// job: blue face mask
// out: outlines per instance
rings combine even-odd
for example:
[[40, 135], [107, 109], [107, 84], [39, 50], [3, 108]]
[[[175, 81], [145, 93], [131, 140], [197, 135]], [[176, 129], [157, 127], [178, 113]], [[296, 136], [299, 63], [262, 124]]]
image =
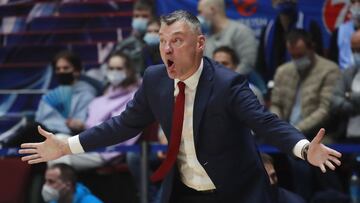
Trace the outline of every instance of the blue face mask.
[[140, 33], [145, 33], [145, 32], [147, 28], [147, 26], [148, 20], [144, 18], [134, 18], [132, 21], [132, 28]]
[[276, 11], [280, 14], [289, 15], [293, 15], [297, 13], [297, 4], [293, 2], [285, 1], [286, 2], [279, 3], [275, 8]]
[[360, 68], [360, 53], [355, 52], [352, 54], [353, 58], [353, 62], [355, 66], [355, 67]]
[[202, 33], [206, 35], [209, 35], [211, 31], [211, 23], [202, 16], [198, 15], [197, 17], [200, 22]]
[[145, 38], [143, 38], [147, 45], [151, 46], [155, 46], [159, 45], [160, 41], [160, 38], [158, 34], [156, 33], [146, 33], [144, 37]]

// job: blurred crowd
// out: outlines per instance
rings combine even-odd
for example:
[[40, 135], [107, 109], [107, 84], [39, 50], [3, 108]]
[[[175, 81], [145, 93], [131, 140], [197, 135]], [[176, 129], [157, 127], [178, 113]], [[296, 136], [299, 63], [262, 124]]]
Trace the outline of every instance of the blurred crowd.
[[[327, 130], [325, 144], [342, 143], [359, 143], [360, 133], [360, 70], [360, 0], [352, 0], [349, 12], [350, 20], [342, 24], [333, 32], [327, 50], [323, 45], [323, 35], [317, 22], [307, 17], [297, 6], [297, 0], [272, 0], [272, 4], [277, 14], [262, 30], [259, 41], [255, 37], [254, 32], [247, 26], [226, 16], [226, 7], [223, 0], [200, 0], [197, 8], [203, 34], [206, 35], [206, 47], [204, 55], [234, 71], [247, 76], [251, 88], [262, 104], [279, 117], [293, 125], [311, 141], [322, 126]], [[37, 141], [42, 138], [36, 135], [36, 126], [40, 125], [60, 137], [64, 138], [75, 135], [110, 118], [121, 114], [140, 86], [145, 70], [153, 65], [162, 63], [159, 48], [161, 41], [159, 34], [160, 23], [152, 1], [134, 1], [131, 35], [117, 44], [106, 58], [106, 62], [96, 69], [85, 71], [77, 54], [66, 50], [57, 54], [51, 62], [58, 85], [42, 96], [33, 121], [12, 130], [11, 139], [7, 139], [3, 146], [16, 147], [20, 143], [27, 141]], [[45, 174], [45, 182], [42, 188], [42, 196], [45, 202], [63, 202], [67, 198], [79, 200], [75, 202], [102, 202], [98, 198], [94, 197], [84, 185], [76, 181], [75, 173], [121, 162], [126, 163], [140, 192], [140, 153], [92, 152], [78, 155], [70, 155], [48, 163], [48, 168]], [[262, 154], [264, 165], [269, 175], [269, 179], [280, 202], [350, 202], [340, 174], [335, 172], [324, 175], [304, 162], [299, 161], [292, 157], [274, 157], [279, 162], [277, 168], [283, 168], [283, 164], [288, 165], [290, 187], [286, 189], [279, 187], [278, 178], [275, 172], [274, 161], [269, 155]], [[145, 140], [152, 143], [168, 144], [160, 127], [155, 123], [136, 137], [118, 145], [133, 145]], [[149, 170], [155, 169], [167, 154], [159, 152], [149, 156]], [[149, 184], [149, 202], [158, 202], [159, 185]], [[56, 7], [56, 3], [40, 3], [26, 20], [31, 20], [31, 15], [36, 15], [43, 9], [56, 12], [56, 9], [44, 9], [50, 6]], [[257, 136], [258, 143], [262, 145], [262, 138]]]

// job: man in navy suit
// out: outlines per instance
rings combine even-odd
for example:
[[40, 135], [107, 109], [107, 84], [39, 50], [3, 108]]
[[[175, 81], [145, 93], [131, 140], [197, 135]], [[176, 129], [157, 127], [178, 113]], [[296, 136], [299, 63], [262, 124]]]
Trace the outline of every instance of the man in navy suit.
[[24, 143], [18, 153], [28, 154], [21, 159], [33, 164], [50, 160], [69, 154], [80, 153], [124, 141], [137, 135], [142, 129], [155, 120], [159, 122], [170, 143], [166, 159], [152, 177], [153, 181], [164, 178], [163, 185], [162, 202], [223, 202], [260, 203], [273, 202], [270, 193], [270, 184], [255, 143], [251, 130], [260, 135], [264, 136], [269, 143], [274, 145], [284, 152], [300, 157], [325, 172], [327, 167], [334, 170], [336, 165], [340, 165], [339, 159], [341, 154], [321, 144], [325, 132], [322, 128], [313, 141], [309, 142], [299, 131], [269, 112], [260, 104], [250, 89], [244, 77], [203, 56], [205, 41], [205, 36], [201, 33], [200, 24], [196, 17], [185, 11], [176, 11], [161, 18], [160, 39], [160, 53], [165, 65], [153, 66], [146, 69], [143, 79], [143, 83], [126, 109], [122, 114], [80, 134], [65, 140], [58, 140], [52, 133], [44, 131], [39, 126], [39, 132], [47, 139], [41, 143]]

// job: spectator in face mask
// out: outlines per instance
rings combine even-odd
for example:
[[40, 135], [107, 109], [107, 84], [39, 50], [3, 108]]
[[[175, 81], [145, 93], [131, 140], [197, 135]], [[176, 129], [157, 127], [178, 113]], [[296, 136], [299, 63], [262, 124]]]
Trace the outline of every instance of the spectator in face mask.
[[346, 139], [355, 141], [359, 142], [360, 138], [360, 130], [359, 126], [360, 122], [360, 71], [359, 73], [360, 65], [360, 31], [356, 31], [352, 36], [351, 40], [352, 56], [354, 63], [351, 67], [345, 70], [342, 76], [338, 82], [336, 86], [332, 100], [332, 112], [337, 115], [339, 115], [340, 120], [338, 120], [344, 124], [343, 130], [341, 134], [346, 135]]
[[[143, 56], [145, 60], [145, 64], [144, 68], [145, 68], [151, 65], [161, 64], [163, 63], [161, 59], [159, 48], [160, 38], [159, 36], [160, 22], [158, 19], [154, 19], [148, 22], [147, 30], [143, 38], [146, 44], [143, 51]], [[141, 70], [141, 74], [142, 76], [145, 69]]]
[[39, 104], [35, 117], [35, 121], [41, 124], [47, 128], [51, 129], [57, 133], [63, 133], [71, 135], [78, 133], [78, 129], [74, 128], [68, 123], [70, 119], [75, 119], [85, 121], [87, 112], [87, 108], [89, 104], [96, 96], [96, 90], [87, 82], [80, 80], [80, 74], [82, 69], [81, 60], [74, 54], [68, 51], [64, 51], [56, 55], [52, 63], [54, 70], [58, 86], [44, 95]]
[[86, 117], [86, 110], [88, 105], [96, 95], [103, 91], [103, 86], [97, 81], [81, 73], [82, 71], [82, 67], [81, 60], [74, 53], [67, 51], [62, 51], [55, 56], [50, 66], [52, 65], [55, 78], [56, 87], [43, 95], [40, 101], [35, 115], [35, 119], [32, 117], [24, 117], [21, 122], [2, 134], [3, 136], [2, 145], [9, 147], [17, 147], [25, 140], [32, 142], [41, 140], [41, 136], [29, 136], [29, 134], [37, 134], [37, 127], [39, 124], [49, 129], [53, 129], [57, 134], [62, 133], [70, 135], [78, 134], [78, 130], [68, 125], [68, 120], [75, 119], [85, 121]]
[[360, 0], [351, 0], [351, 3], [349, 11], [350, 16], [350, 20], [340, 25], [332, 34], [330, 41], [329, 54], [329, 58], [333, 61], [339, 64], [341, 69], [345, 69], [354, 65], [354, 61], [352, 59], [352, 55], [351, 44], [350, 40], [353, 33], [360, 28]]
[[[108, 81], [108, 86], [102, 96], [96, 98], [91, 102], [86, 111], [88, 116], [86, 121], [75, 119], [71, 119], [68, 121], [68, 125], [79, 131], [90, 128], [107, 120], [114, 116], [120, 115], [125, 108], [127, 104], [133, 97], [140, 84], [139, 78], [138, 80], [135, 70], [131, 64], [129, 57], [121, 52], [116, 52], [110, 56], [107, 64], [106, 77]], [[94, 152], [90, 153], [80, 154], [66, 156], [56, 160], [49, 162], [50, 165], [56, 163], [65, 163], [72, 166], [78, 170], [82, 170], [102, 166], [103, 164], [120, 155], [121, 154], [116, 152], [112, 153], [99, 153]], [[121, 143], [121, 145], [132, 145], [137, 141], [138, 137], [136, 137], [125, 142]]]
[[145, 45], [143, 38], [147, 30], [147, 26], [149, 21], [155, 17], [152, 5], [147, 2], [148, 1], [139, 0], [134, 3], [133, 12], [132, 27], [132, 31], [131, 35], [127, 38], [119, 42], [115, 47], [113, 52], [120, 51], [128, 55], [134, 64], [135, 69], [139, 74], [144, 68], [145, 62], [142, 55], [142, 51]]
[[221, 46], [228, 46], [233, 49], [234, 49], [238, 57], [242, 59], [238, 66], [237, 65], [236, 72], [243, 74], [248, 74], [253, 70], [255, 61], [257, 43], [254, 34], [250, 28], [243, 24], [227, 18], [225, 11], [226, 11], [225, 4], [225, 0], [201, 0], [198, 4], [198, 10], [199, 14], [198, 18], [201, 24], [202, 32], [208, 35], [207, 37], [204, 55], [211, 58], [215, 49]]
[[55, 203], [59, 202], [68, 203], [101, 203], [102, 201], [92, 194], [87, 187], [82, 184], [77, 182], [76, 174], [73, 168], [65, 164], [57, 164], [48, 168], [45, 173], [45, 182], [42, 188], [41, 194], [45, 202]]
[[[309, 139], [313, 138], [312, 133], [320, 129], [330, 117], [330, 101], [332, 96], [332, 92], [336, 82], [340, 75], [340, 70], [336, 64], [316, 54], [314, 48], [310, 34], [304, 30], [298, 29], [293, 29], [288, 35], [286, 39], [286, 45], [292, 60], [280, 66], [277, 70], [274, 79], [274, 86], [271, 97], [271, 105], [270, 110], [284, 120], [291, 124], [299, 130]], [[295, 191], [307, 200], [310, 199], [313, 191], [310, 186], [314, 185], [311, 178], [313, 172], [309, 166], [293, 159], [289, 159], [291, 166], [294, 180], [293, 180]], [[330, 176], [325, 178], [319, 175], [319, 180], [332, 180]], [[325, 142], [329, 142], [329, 136], [327, 136]]]
[[304, 30], [295, 29], [288, 34], [286, 41], [286, 45], [292, 59], [293, 60], [280, 66], [277, 70], [275, 75], [274, 84], [271, 100], [272, 105], [270, 109], [281, 118], [289, 122], [306, 135], [310, 135], [312, 131], [317, 131], [319, 127], [327, 117], [329, 112], [330, 99], [332, 95], [332, 91], [336, 81], [340, 75], [338, 67], [336, 64], [316, 54], [314, 50], [312, 41], [309, 34]]
[[273, 78], [277, 67], [291, 60], [290, 54], [286, 51], [286, 44], [285, 40], [287, 33], [293, 29], [304, 29], [311, 34], [314, 46], [313, 48], [315, 52], [321, 55], [323, 54], [323, 42], [321, 30], [319, 24], [314, 20], [310, 19], [299, 10], [297, 4], [297, 0], [272, 0], [272, 4], [278, 15], [266, 25], [263, 29], [260, 36], [260, 43], [258, 49], [256, 63], [255, 65], [256, 69], [263, 78], [266, 83], [274, 79]]

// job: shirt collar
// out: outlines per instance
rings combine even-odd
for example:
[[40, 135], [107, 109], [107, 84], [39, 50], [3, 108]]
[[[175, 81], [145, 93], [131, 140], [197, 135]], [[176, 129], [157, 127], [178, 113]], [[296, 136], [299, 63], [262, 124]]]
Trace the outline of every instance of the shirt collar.
[[[187, 87], [191, 90], [195, 90], [196, 89], [202, 72], [203, 68], [203, 59], [201, 59], [201, 62], [199, 67], [195, 73], [185, 80], [183, 81]], [[180, 80], [179, 79], [175, 79], [174, 82], [174, 86], [176, 90], [177, 88], [177, 84]]]

